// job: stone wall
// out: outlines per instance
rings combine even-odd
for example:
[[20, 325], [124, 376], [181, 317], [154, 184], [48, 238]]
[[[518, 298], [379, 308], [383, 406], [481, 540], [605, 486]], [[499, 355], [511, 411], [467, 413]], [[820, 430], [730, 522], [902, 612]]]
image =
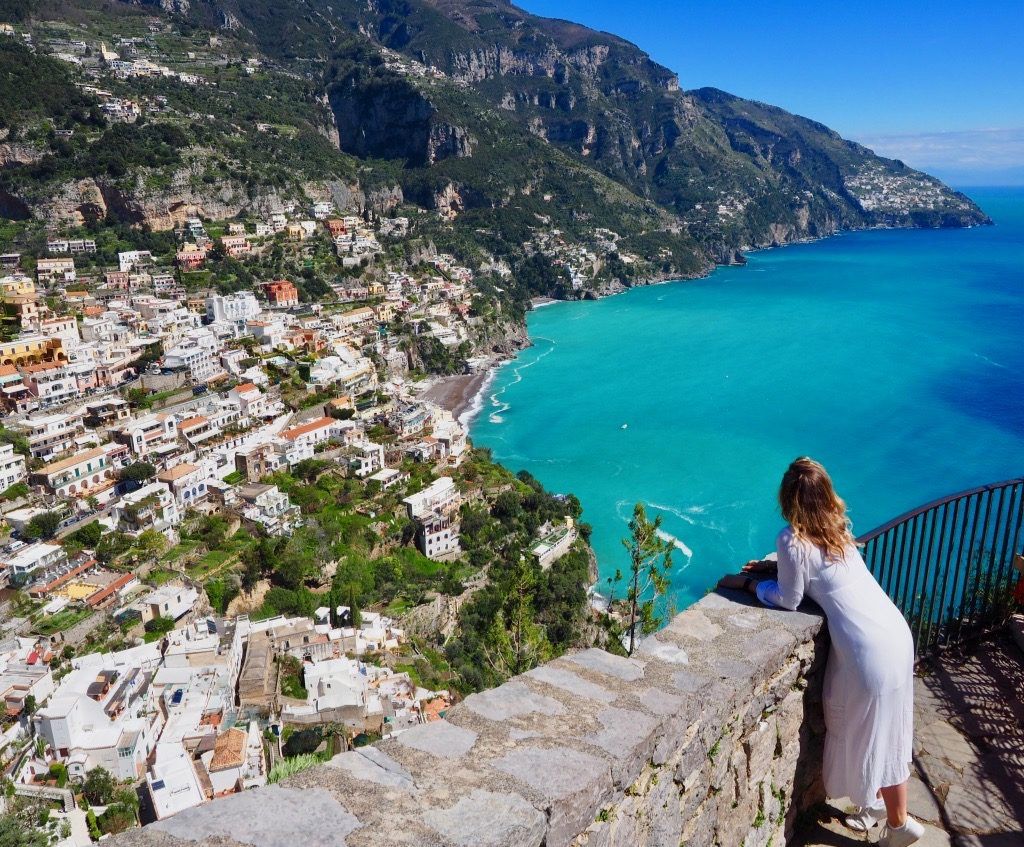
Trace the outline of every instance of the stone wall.
[[569, 654], [492, 690], [471, 696], [448, 713], [447, 720], [411, 729], [374, 747], [350, 751], [276, 785], [219, 800], [118, 837], [116, 844], [172, 847], [192, 840], [220, 847], [241, 843], [264, 847], [372, 847], [390, 845], [481, 847], [613, 847], [704, 847], [782, 847], [800, 810], [821, 800], [820, 761], [823, 732], [820, 697], [826, 638], [820, 615], [767, 610], [711, 594], [681, 614], [629, 659], [592, 649]]

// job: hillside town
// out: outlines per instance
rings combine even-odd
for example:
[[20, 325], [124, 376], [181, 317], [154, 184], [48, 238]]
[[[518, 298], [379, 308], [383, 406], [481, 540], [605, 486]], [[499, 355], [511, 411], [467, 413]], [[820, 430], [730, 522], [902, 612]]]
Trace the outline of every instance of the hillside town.
[[[397, 557], [428, 573], [439, 565], [452, 569], [453, 592], [483, 583], [460, 541], [460, 515], [495, 495], [466, 467], [479, 465], [460, 419], [429, 398], [438, 380], [425, 374], [412, 352], [427, 338], [436, 356], [452, 350], [463, 371], [485, 368], [491, 360], [473, 358], [472, 273], [442, 253], [422, 257], [414, 272], [377, 267], [373, 276], [336, 279], [322, 302], [304, 301], [294, 280], [275, 277], [232, 292], [195, 286], [196, 274], [229, 258], [244, 262], [282, 246], [301, 257], [304, 244], [330, 244], [341, 268], [366, 267], [409, 225], [402, 217], [371, 221], [318, 200], [307, 209], [288, 206], [260, 221], [207, 221], [190, 216], [176, 232], [174, 253], [122, 249], [109, 266], [99, 261], [96, 240], [55, 232], [38, 255], [8, 253], [0, 257], [4, 338], [0, 343], [0, 505], [5, 527], [0, 549], [0, 686], [4, 707], [0, 762], [11, 792], [57, 805], [49, 819], [51, 842], [81, 847], [136, 820], [153, 821], [271, 780], [307, 757], [313, 760], [441, 718], [458, 694], [442, 683], [443, 660], [408, 632], [399, 618], [424, 597], [399, 596], [372, 609], [358, 609], [338, 570], [358, 566], [353, 549]], [[544, 570], [571, 551], [580, 535], [569, 515], [539, 527], [525, 552]], [[361, 536], [320, 549], [308, 570], [292, 580], [277, 569], [329, 528], [357, 520]], [[96, 781], [100, 770], [120, 794], [75, 804], [70, 789]], [[325, 503], [306, 500], [312, 481], [329, 493]]]

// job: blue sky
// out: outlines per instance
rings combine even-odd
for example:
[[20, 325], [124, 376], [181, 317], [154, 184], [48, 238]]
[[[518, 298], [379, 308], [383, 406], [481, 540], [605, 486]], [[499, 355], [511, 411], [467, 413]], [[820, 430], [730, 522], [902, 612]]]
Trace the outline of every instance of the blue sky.
[[572, 20], [628, 38], [678, 74], [683, 88], [714, 86], [742, 96], [769, 102], [822, 122], [886, 155], [898, 157], [960, 184], [1024, 183], [1024, 0], [983, 0], [979, 3], [905, 0], [882, 2], [738, 2], [734, 0], [614, 2], [610, 0], [519, 0], [519, 5], [534, 13]]

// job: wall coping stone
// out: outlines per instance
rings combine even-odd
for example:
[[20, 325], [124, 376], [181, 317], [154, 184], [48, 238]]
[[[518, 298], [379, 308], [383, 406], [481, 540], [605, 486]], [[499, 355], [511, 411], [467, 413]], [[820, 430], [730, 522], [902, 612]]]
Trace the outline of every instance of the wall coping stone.
[[[732, 791], [737, 816], [784, 805], [765, 795], [764, 776], [750, 789], [728, 785], [726, 773], [740, 772], [753, 780], [775, 759], [811, 755], [799, 746], [805, 730], [800, 679], [824, 659], [816, 640], [824, 620], [812, 603], [796, 612], [764, 609], [739, 592], [723, 592], [706, 596], [640, 644], [632, 659], [593, 649], [574, 651], [490, 690], [472, 695], [446, 712], [446, 719], [412, 729], [371, 747], [348, 751], [275, 785], [222, 798], [112, 839], [112, 847], [178, 847], [197, 842], [205, 847], [292, 847], [390, 847], [395, 844], [428, 847], [522, 847], [646, 843], [674, 837], [707, 818], [718, 818], [716, 807]], [[670, 788], [683, 795], [677, 812], [648, 821], [642, 836], [640, 819], [627, 810], [642, 800], [670, 808]], [[783, 726], [765, 719], [785, 702], [787, 731], [797, 738], [776, 738]], [[658, 781], [656, 770], [669, 762], [676, 776]], [[691, 789], [705, 778], [711, 790], [702, 793]], [[727, 741], [733, 745], [725, 756], [716, 753]], [[705, 843], [691, 832], [691, 844]]]

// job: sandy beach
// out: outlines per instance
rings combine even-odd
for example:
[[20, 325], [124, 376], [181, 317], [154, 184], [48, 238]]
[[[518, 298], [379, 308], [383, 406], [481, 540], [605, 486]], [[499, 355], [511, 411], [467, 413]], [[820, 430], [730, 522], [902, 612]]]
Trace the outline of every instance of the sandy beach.
[[437, 382], [422, 394], [422, 398], [452, 412], [456, 419], [460, 418], [471, 406], [487, 380], [491, 370], [487, 369], [471, 374], [466, 374], [439, 378]]

